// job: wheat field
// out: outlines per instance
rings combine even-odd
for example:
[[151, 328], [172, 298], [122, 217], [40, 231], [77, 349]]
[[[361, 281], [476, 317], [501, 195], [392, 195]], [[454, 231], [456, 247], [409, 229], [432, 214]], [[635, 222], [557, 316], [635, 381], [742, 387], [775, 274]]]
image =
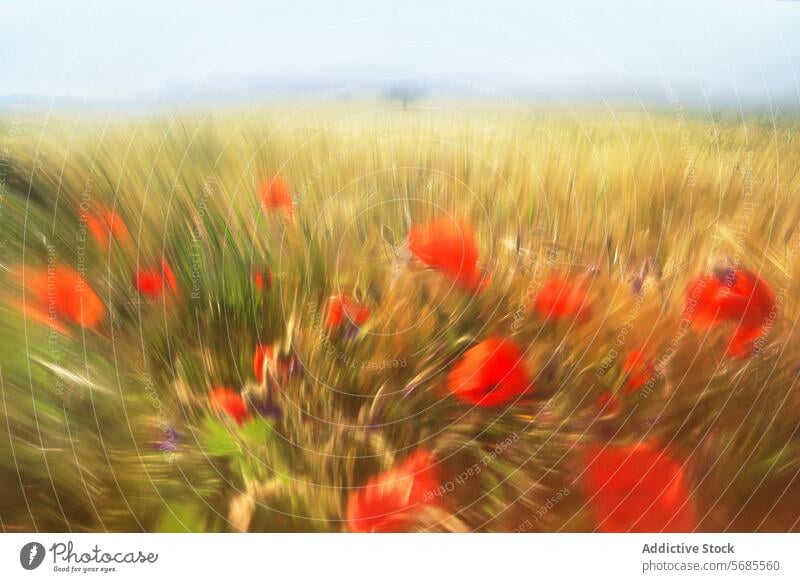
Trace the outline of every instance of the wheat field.
[[[0, 125], [0, 419], [0, 523], [3, 531], [354, 531], [353, 508], [369, 497], [369, 489], [422, 449], [435, 464], [435, 477], [400, 482], [418, 503], [401, 505], [403, 529], [423, 531], [588, 531], [603, 530], [794, 531], [800, 529], [800, 454], [798, 376], [800, 145], [796, 118], [703, 117], [670, 108], [660, 112], [417, 106], [372, 104], [113, 118], [9, 112]], [[637, 480], [633, 494], [663, 500], [662, 492], [675, 485], [692, 516], [680, 525], [602, 520], [585, 452], [596, 446], [625, 447], [643, 443], [669, 453], [672, 481]], [[686, 319], [686, 291], [696, 278], [724, 272], [755, 273], [771, 290], [775, 304], [743, 354], [725, 350], [733, 329], [752, 314], [749, 307], [720, 323], [703, 327]], [[513, 341], [530, 376], [524, 390], [496, 405], [472, 404], [452, 394], [452, 371], [472, 348], [497, 335]], [[408, 233], [445, 216], [470, 225], [477, 247], [480, 288], [468, 289], [410, 246]], [[552, 322], [531, 303], [555, 276], [584, 289], [590, 309]], [[288, 210], [263, 202], [278, 175], [289, 189]], [[641, 386], [633, 386], [629, 353], [640, 353], [649, 363]], [[96, 209], [111, 210], [125, 229], [93, 228]], [[331, 297], [350, 297], [341, 306], [343, 325], [331, 324]], [[271, 346], [265, 361], [253, 363], [256, 346]], [[84, 300], [62, 305], [61, 289]]]

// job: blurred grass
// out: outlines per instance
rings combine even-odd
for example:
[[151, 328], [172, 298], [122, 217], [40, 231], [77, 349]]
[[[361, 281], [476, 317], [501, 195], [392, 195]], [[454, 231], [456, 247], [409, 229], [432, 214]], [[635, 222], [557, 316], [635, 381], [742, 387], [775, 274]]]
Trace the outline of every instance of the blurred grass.
[[[459, 475], [511, 435], [519, 437], [482, 471], [446, 495], [445, 506], [466, 529], [513, 531], [564, 487], [571, 492], [538, 523], [535, 530], [585, 530], [593, 527], [575, 486], [574, 446], [597, 439], [659, 439], [686, 457], [705, 530], [796, 530], [800, 519], [797, 373], [798, 253], [800, 213], [797, 120], [720, 122], [661, 114], [518, 114], [468, 110], [317, 110], [118, 120], [111, 124], [66, 117], [5, 119], [0, 134], [3, 147], [0, 308], [0, 371], [4, 436], [0, 438], [0, 517], [4, 530], [217, 530], [340, 531], [348, 491], [422, 444], [438, 453], [448, 474]], [[725, 333], [680, 333], [682, 295], [689, 279], [718, 265], [735, 265], [761, 273], [780, 298], [781, 311], [757, 357], [736, 361], [724, 356]], [[531, 399], [500, 409], [471, 410], [442, 390], [448, 368], [463, 349], [493, 333], [512, 335], [525, 346], [538, 388]], [[51, 255], [60, 263], [86, 266], [86, 278], [112, 312], [99, 331], [57, 333], [19, 313], [23, 289], [19, 266], [44, 267]], [[476, 298], [453, 289], [440, 275], [408, 263], [404, 242], [409, 225], [446, 213], [464, 216], [474, 227], [492, 284]], [[206, 395], [213, 386], [229, 385], [256, 401], [264, 396], [251, 371], [254, 346], [277, 341], [296, 355], [303, 369], [277, 390], [282, 417], [241, 431], [209, 415]], [[598, 307], [590, 324], [545, 326], [526, 310], [526, 298], [550, 272], [586, 276]], [[627, 397], [619, 414], [599, 414], [594, 401], [623, 382], [618, 359], [608, 355], [643, 346], [656, 359], [674, 351], [654, 392], [647, 398]], [[123, 216], [135, 243], [106, 252], [82, 238], [78, 209], [82, 201], [101, 201]], [[374, 316], [355, 338], [328, 336], [321, 323], [324, 301], [337, 292], [351, 293], [373, 309]], [[136, 266], [156, 265], [163, 254], [175, 270], [183, 296], [160, 302], [139, 300], [130, 282]], [[295, 220], [259, 211], [257, 184], [280, 172], [292, 187], [297, 207]], [[273, 287], [261, 293], [252, 286], [252, 270], [271, 270]], [[630, 290], [639, 278], [642, 296]]]

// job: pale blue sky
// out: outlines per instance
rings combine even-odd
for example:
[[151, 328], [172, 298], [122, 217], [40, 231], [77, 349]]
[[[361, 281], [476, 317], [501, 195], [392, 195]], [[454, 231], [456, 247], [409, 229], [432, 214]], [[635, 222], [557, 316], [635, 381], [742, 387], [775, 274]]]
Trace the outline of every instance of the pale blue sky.
[[799, 103], [800, 3], [759, 0], [678, 1], [610, 0], [525, 2], [476, 0], [389, 2], [377, 0], [322, 2], [223, 0], [147, 0], [120, 2], [111, 0], [0, 0], [0, 20], [3, 36], [0, 58], [0, 95], [60, 95], [114, 98], [158, 93], [234, 95], [289, 79], [299, 86], [323, 85], [355, 93], [379, 79], [389, 83], [443, 84], [492, 97], [529, 92], [568, 97], [574, 93], [659, 95], [662, 99], [673, 92], [703, 100]]

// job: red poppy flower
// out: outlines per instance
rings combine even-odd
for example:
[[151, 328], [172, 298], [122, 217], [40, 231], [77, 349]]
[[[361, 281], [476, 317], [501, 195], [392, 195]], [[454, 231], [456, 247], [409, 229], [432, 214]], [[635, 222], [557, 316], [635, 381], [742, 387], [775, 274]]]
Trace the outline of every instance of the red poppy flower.
[[266, 286], [266, 289], [270, 289], [272, 285], [272, 274], [268, 271], [253, 271], [253, 281], [254, 285], [258, 291], [263, 291]]
[[440, 486], [440, 482], [434, 456], [426, 450], [418, 450], [397, 466], [387, 471], [371, 477], [363, 488], [351, 494], [347, 504], [346, 515], [348, 529], [352, 532], [362, 533], [381, 532], [405, 532], [413, 529], [418, 517], [419, 512], [427, 506], [436, 506], [439, 500], [435, 493]]
[[641, 443], [634, 445], [596, 445], [589, 448], [586, 456], [587, 466], [582, 485], [600, 532], [688, 532], [696, 529], [697, 523], [694, 504], [682, 465], [652, 444]]
[[139, 269], [134, 275], [133, 282], [136, 289], [140, 294], [151, 297], [161, 297], [167, 288], [176, 294], [178, 291], [177, 282], [172, 270], [166, 261], [162, 259], [160, 268]]
[[535, 296], [532, 305], [533, 310], [547, 321], [574, 320], [583, 321], [591, 315], [591, 304], [588, 298], [588, 293], [584, 286], [561, 275], [556, 275], [547, 280]]
[[246, 404], [238, 392], [226, 387], [217, 387], [212, 390], [209, 396], [212, 407], [228, 415], [235, 420], [236, 424], [243, 425], [251, 416]]
[[654, 377], [655, 373], [655, 367], [652, 361], [646, 358], [642, 349], [635, 349], [628, 353], [622, 365], [622, 371], [628, 375], [625, 381], [625, 391], [629, 394], [638, 390]]
[[253, 368], [256, 379], [259, 383], [263, 383], [265, 366], [273, 370], [280, 375], [283, 380], [287, 382], [293, 373], [295, 360], [293, 356], [283, 357], [277, 355], [275, 349], [272, 345], [258, 345], [255, 350], [253, 361]]
[[101, 206], [91, 209], [85, 209], [81, 208], [80, 213], [82, 220], [85, 222], [90, 234], [103, 249], [108, 249], [111, 239], [115, 240], [121, 244], [127, 244], [130, 240], [130, 234], [124, 222], [118, 213]]
[[531, 390], [531, 379], [524, 363], [520, 349], [514, 341], [498, 337], [484, 340], [467, 351], [453, 368], [448, 377], [448, 388], [455, 396], [469, 403], [484, 406], [501, 405]]
[[294, 203], [289, 185], [281, 175], [277, 175], [270, 180], [262, 182], [259, 188], [259, 194], [262, 206], [267, 209], [282, 211], [292, 217], [294, 213]]
[[705, 328], [728, 322], [737, 325], [728, 345], [728, 354], [737, 357], [745, 357], [751, 353], [753, 342], [761, 336], [775, 306], [775, 296], [768, 284], [752, 272], [739, 269], [729, 269], [717, 274], [700, 276], [689, 284], [686, 294], [684, 316], [695, 325]]
[[325, 321], [327, 327], [332, 330], [338, 329], [346, 320], [358, 326], [363, 325], [369, 318], [371, 314], [371, 310], [367, 307], [356, 302], [348, 296], [340, 294], [329, 298], [325, 308], [326, 317]]
[[95, 328], [100, 324], [105, 315], [105, 307], [99, 296], [94, 292], [76, 271], [68, 267], [56, 267], [51, 269], [33, 271], [26, 274], [26, 282], [33, 295], [33, 304], [29, 308], [28, 312], [38, 319], [37, 314], [42, 315], [47, 314], [48, 320], [61, 318], [88, 328]]
[[273, 347], [269, 345], [257, 345], [255, 351], [253, 361], [253, 367], [254, 373], [258, 382], [262, 383], [264, 379], [264, 367], [265, 359], [268, 363], [267, 365], [274, 364], [274, 360], [275, 360]]
[[473, 231], [465, 222], [446, 217], [437, 219], [428, 224], [412, 227], [409, 232], [408, 243], [410, 251], [420, 260], [429, 267], [444, 273], [461, 286], [471, 291], [480, 291], [489, 283], [478, 269], [479, 252]]

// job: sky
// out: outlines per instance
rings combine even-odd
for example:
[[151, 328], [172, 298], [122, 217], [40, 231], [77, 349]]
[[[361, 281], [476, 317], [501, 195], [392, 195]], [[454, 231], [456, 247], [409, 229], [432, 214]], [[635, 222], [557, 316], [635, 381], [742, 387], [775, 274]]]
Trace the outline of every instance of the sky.
[[428, 86], [495, 99], [526, 94], [558, 100], [588, 95], [598, 100], [619, 95], [668, 100], [678, 96], [705, 102], [731, 102], [800, 104], [800, 2], [760, 0], [658, 1], [647, 0], [419, 1], [345, 0], [330, 2], [219, 0], [144, 0], [120, 2], [113, 0], [0, 0], [0, 23], [3, 39], [0, 55], [0, 96], [63, 96], [113, 99], [170, 96], [185, 100], [213, 96], [216, 100], [269, 91], [276, 87], [325, 90], [338, 94], [358, 94], [382, 86]]

